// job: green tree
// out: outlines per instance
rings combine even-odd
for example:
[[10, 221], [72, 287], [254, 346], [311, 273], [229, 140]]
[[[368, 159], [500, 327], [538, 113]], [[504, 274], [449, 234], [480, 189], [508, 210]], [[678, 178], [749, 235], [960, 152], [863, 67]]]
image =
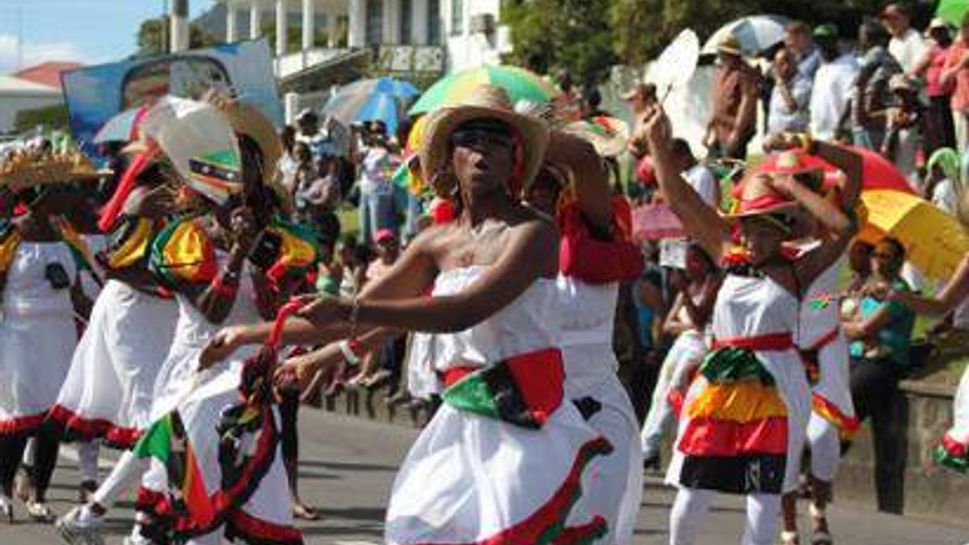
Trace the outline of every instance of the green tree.
[[[148, 56], [167, 52], [166, 46], [169, 42], [169, 26], [167, 18], [153, 18], [143, 21], [137, 34], [138, 56]], [[206, 47], [217, 44], [219, 40], [215, 37], [207, 33], [198, 24], [192, 23], [189, 26], [189, 47], [193, 49]]]
[[[854, 36], [857, 26], [865, 16], [874, 16], [883, 4], [883, 0], [814, 0], [808, 3], [801, 0], [706, 0], [699, 2], [692, 0], [612, 0], [611, 15], [613, 46], [622, 63], [639, 65], [655, 57], [671, 39], [683, 29], [692, 28], [703, 41], [726, 23], [740, 17], [759, 14], [779, 14], [814, 25], [825, 23], [835, 23], [846, 37]], [[920, 7], [913, 3], [914, 8]]]
[[15, 118], [13, 132], [17, 133], [31, 130], [39, 126], [46, 130], [55, 129], [68, 129], [68, 112], [64, 103], [44, 107], [19, 111]]
[[508, 60], [543, 73], [556, 68], [567, 68], [579, 84], [597, 84], [607, 77], [611, 66], [619, 60], [613, 50], [612, 30], [610, 26], [610, 8], [614, 0], [511, 0], [504, 3], [502, 9], [502, 22], [510, 27], [514, 50]]

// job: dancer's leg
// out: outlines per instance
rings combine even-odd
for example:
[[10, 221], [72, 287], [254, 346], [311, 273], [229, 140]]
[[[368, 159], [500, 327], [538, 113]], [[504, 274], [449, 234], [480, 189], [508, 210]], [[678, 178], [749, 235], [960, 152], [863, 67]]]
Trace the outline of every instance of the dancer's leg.
[[777, 523], [781, 508], [781, 496], [776, 494], [747, 494], [747, 521], [742, 543], [744, 545], [772, 545], [777, 534]]
[[813, 413], [808, 426], [808, 440], [811, 451], [811, 474], [821, 480], [831, 482], [835, 475], [840, 459], [840, 441], [837, 427], [829, 421]]
[[99, 443], [96, 441], [85, 441], [79, 443], [77, 448], [82, 487], [93, 484], [95, 487], [98, 480], [98, 465]]
[[6, 436], [0, 435], [0, 494], [8, 498], [12, 496], [13, 492], [13, 481], [23, 456], [26, 445], [27, 438], [21, 435], [10, 435]]
[[148, 460], [139, 458], [129, 451], [125, 451], [103, 482], [92, 496], [92, 503], [106, 509], [110, 507], [125, 491], [131, 489], [148, 467]]
[[670, 545], [693, 545], [701, 528], [701, 524], [707, 513], [714, 498], [714, 492], [709, 490], [693, 489], [681, 487], [678, 491], [670, 513]]

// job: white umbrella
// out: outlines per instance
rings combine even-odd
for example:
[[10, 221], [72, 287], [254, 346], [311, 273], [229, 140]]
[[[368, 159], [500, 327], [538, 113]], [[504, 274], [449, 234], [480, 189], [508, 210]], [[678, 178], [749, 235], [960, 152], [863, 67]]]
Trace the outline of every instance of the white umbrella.
[[778, 15], [765, 14], [740, 18], [725, 25], [716, 31], [705, 43], [702, 50], [704, 54], [716, 54], [717, 46], [732, 34], [740, 43], [740, 47], [745, 54], [755, 54], [765, 51], [783, 40], [785, 26], [791, 22], [789, 18]]
[[686, 86], [696, 70], [700, 51], [699, 40], [695, 32], [690, 29], [685, 29], [667, 46], [655, 62], [650, 65], [646, 79], [655, 84], [661, 101], [665, 101], [666, 96], [675, 88], [680, 88]]

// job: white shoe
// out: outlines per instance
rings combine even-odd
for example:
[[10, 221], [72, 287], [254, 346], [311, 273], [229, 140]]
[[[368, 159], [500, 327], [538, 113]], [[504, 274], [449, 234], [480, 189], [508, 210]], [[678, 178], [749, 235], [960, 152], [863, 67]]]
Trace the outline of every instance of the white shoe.
[[12, 500], [4, 495], [0, 493], [0, 521], [4, 522], [8, 524], [13, 524], [14, 521], [13, 506]]
[[142, 536], [140, 532], [140, 526], [136, 524], [131, 533], [126, 536], [123, 541], [123, 545], [153, 545], [152, 541]]
[[82, 513], [83, 506], [73, 508], [55, 523], [55, 527], [62, 540], [71, 545], [104, 545], [104, 541], [100, 534], [100, 529], [103, 523], [103, 517], [89, 513]]

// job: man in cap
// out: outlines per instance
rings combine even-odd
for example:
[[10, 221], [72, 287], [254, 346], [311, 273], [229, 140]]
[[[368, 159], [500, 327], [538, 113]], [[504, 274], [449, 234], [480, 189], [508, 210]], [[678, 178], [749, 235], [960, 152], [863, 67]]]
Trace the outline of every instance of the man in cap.
[[838, 28], [832, 24], [823, 24], [814, 29], [813, 35], [818, 47], [822, 62], [816, 72], [809, 105], [810, 117], [810, 131], [814, 137], [820, 140], [832, 141], [843, 137], [845, 132], [846, 115], [848, 111], [848, 106], [858, 72], [858, 63], [852, 55], [841, 53], [838, 43]]
[[704, 143], [709, 147], [713, 155], [741, 160], [745, 160], [747, 145], [755, 133], [756, 109], [759, 92], [759, 75], [743, 60], [739, 40], [731, 35], [717, 47], [718, 59], [721, 67], [716, 76], [713, 114], [708, 126]]
[[925, 53], [926, 46], [922, 35], [911, 27], [911, 14], [908, 8], [900, 4], [892, 3], [885, 6], [880, 15], [880, 19], [891, 37], [888, 47], [888, 51], [898, 62], [906, 73], [911, 72]]

